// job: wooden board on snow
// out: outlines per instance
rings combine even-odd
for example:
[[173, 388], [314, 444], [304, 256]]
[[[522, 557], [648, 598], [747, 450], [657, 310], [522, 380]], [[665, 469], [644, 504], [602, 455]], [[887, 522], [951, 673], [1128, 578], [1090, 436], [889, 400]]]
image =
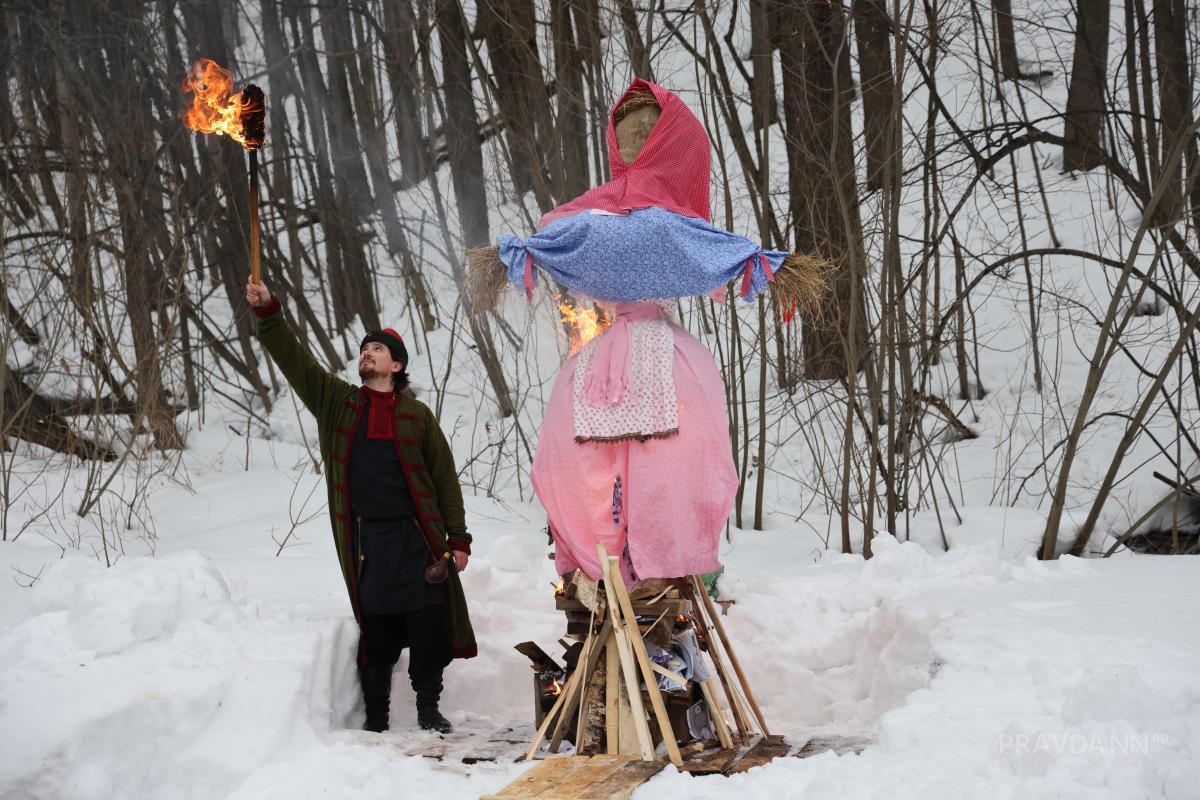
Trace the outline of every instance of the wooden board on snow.
[[764, 765], [777, 758], [785, 757], [791, 754], [794, 748], [781, 735], [759, 736], [752, 746], [726, 770], [725, 774], [730, 775], [744, 772], [755, 767]]
[[665, 763], [643, 761], [636, 756], [622, 755], [598, 755], [594, 756], [553, 756], [545, 759], [495, 794], [482, 797], [481, 800], [543, 800], [550, 798], [557, 800], [618, 800], [631, 797], [636, 788], [663, 769]]
[[853, 754], [861, 753], [873, 740], [866, 737], [826, 736], [819, 736], [811, 739], [795, 753], [795, 757], [805, 758], [831, 751], [838, 755]]

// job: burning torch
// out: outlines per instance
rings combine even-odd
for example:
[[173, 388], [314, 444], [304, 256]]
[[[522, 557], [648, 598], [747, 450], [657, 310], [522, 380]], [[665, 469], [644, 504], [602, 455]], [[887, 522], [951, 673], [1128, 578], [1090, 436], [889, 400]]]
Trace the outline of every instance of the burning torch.
[[186, 127], [199, 132], [226, 135], [242, 145], [248, 153], [249, 175], [250, 262], [252, 281], [261, 283], [260, 252], [260, 234], [258, 218], [259, 190], [257, 153], [265, 141], [265, 95], [257, 85], [249, 84], [239, 93], [234, 93], [231, 73], [210, 59], [201, 58], [192, 67], [182, 86], [183, 91], [194, 93], [192, 105], [185, 113], [183, 120]]

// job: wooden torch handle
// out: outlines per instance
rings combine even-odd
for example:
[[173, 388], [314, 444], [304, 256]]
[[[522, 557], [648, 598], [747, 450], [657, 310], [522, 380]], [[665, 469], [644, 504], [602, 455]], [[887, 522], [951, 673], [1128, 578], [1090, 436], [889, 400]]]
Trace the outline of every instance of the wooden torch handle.
[[251, 150], [249, 154], [249, 171], [250, 175], [249, 208], [250, 258], [251, 275], [254, 283], [261, 283], [259, 213], [258, 215], [259, 197], [258, 164], [257, 151]]

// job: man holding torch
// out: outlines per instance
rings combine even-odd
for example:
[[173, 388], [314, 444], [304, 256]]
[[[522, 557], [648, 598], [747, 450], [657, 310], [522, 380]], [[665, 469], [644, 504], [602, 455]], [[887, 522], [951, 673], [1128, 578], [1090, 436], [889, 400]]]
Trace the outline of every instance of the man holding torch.
[[368, 332], [361, 341], [358, 367], [362, 385], [358, 387], [321, 368], [284, 321], [279, 300], [271, 296], [265, 285], [251, 277], [245, 295], [258, 319], [257, 336], [300, 400], [316, 418], [336, 550], [360, 633], [357, 657], [366, 711], [365, 730], [387, 731], [392, 670], [403, 648], [409, 648], [409, 676], [414, 690], [420, 728], [448, 733], [452, 725], [438, 710], [444, 668], [455, 658], [474, 657], [477, 650], [458, 573], [467, 567], [472, 536], [467, 532], [461, 489], [450, 448], [432, 411], [408, 392], [408, 354], [402, 338], [392, 329]]

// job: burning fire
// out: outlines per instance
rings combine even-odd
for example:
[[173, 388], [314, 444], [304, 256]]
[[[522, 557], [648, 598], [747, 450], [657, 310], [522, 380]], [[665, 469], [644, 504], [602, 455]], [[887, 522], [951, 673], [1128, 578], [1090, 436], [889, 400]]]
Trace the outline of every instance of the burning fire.
[[554, 594], [556, 597], [565, 595], [566, 592], [565, 581], [561, 576], [560, 578], [554, 586]]
[[562, 693], [562, 686], [557, 677], [552, 676], [550, 682], [543, 691], [543, 696], [556, 696]]
[[183, 121], [187, 128], [203, 133], [214, 133], [228, 136], [249, 150], [255, 150], [263, 144], [261, 140], [247, 138], [243, 124], [246, 117], [261, 110], [261, 105], [247, 98], [244, 93], [233, 91], [234, 84], [231, 73], [210, 59], [201, 58], [193, 66], [181, 87], [183, 91], [194, 93], [192, 105], [184, 114]]
[[573, 354], [603, 331], [607, 326], [602, 326], [596, 308], [588, 309], [566, 302], [559, 302], [559, 307], [561, 314], [561, 322], [569, 327], [570, 350]]

